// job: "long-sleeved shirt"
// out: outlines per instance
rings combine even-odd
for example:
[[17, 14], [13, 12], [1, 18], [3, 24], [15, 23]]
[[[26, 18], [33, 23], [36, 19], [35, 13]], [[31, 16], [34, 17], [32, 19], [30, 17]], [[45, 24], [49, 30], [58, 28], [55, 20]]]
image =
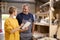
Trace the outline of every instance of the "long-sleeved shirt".
[[20, 37], [19, 32], [20, 31], [13, 32], [15, 33], [10, 33], [10, 31], [18, 27], [19, 27], [18, 21], [14, 18], [7, 18], [5, 21], [4, 26], [5, 36], [5, 40], [19, 40], [20, 39], [19, 35]]

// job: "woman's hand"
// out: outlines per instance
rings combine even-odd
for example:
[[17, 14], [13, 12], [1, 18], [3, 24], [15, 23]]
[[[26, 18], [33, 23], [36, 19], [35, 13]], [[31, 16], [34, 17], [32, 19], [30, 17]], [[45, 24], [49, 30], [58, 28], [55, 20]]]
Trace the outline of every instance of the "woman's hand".
[[20, 27], [18, 27], [12, 30], [11, 31], [10, 33], [13, 33], [20, 30]]

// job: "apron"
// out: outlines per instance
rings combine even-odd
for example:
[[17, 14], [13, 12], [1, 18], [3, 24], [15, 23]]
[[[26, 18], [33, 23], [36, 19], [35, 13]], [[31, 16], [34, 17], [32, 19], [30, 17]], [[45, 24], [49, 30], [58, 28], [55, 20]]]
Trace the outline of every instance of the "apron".
[[29, 26], [27, 31], [23, 32], [21, 32], [21, 36], [20, 40], [31, 40], [32, 38], [32, 21], [30, 17], [28, 20], [24, 19], [23, 18], [22, 23], [26, 23], [27, 21], [31, 22], [31, 25]]

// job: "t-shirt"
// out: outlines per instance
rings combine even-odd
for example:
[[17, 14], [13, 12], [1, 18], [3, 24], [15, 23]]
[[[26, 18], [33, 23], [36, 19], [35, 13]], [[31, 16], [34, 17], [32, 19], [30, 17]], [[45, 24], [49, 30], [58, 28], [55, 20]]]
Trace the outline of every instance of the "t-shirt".
[[23, 13], [19, 13], [16, 18], [17, 18], [19, 25], [21, 24], [23, 19], [28, 20], [29, 18], [33, 21], [31, 22], [34, 22], [34, 19], [32, 14], [30, 13], [27, 14], [27, 15], [22, 12]]

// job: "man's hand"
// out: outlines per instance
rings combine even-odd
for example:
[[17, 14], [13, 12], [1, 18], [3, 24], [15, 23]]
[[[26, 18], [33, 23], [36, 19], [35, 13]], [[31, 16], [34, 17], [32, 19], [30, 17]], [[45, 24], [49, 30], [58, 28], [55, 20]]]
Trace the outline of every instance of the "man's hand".
[[27, 28], [26, 26], [24, 30], [28, 30], [28, 26]]
[[35, 26], [33, 21], [32, 28], [32, 34], [34, 34], [34, 32]]
[[23, 22], [20, 26], [21, 29], [24, 25], [24, 24]]
[[22, 33], [23, 32], [24, 32], [28, 30], [28, 27], [25, 27], [25, 29], [20, 29]]

